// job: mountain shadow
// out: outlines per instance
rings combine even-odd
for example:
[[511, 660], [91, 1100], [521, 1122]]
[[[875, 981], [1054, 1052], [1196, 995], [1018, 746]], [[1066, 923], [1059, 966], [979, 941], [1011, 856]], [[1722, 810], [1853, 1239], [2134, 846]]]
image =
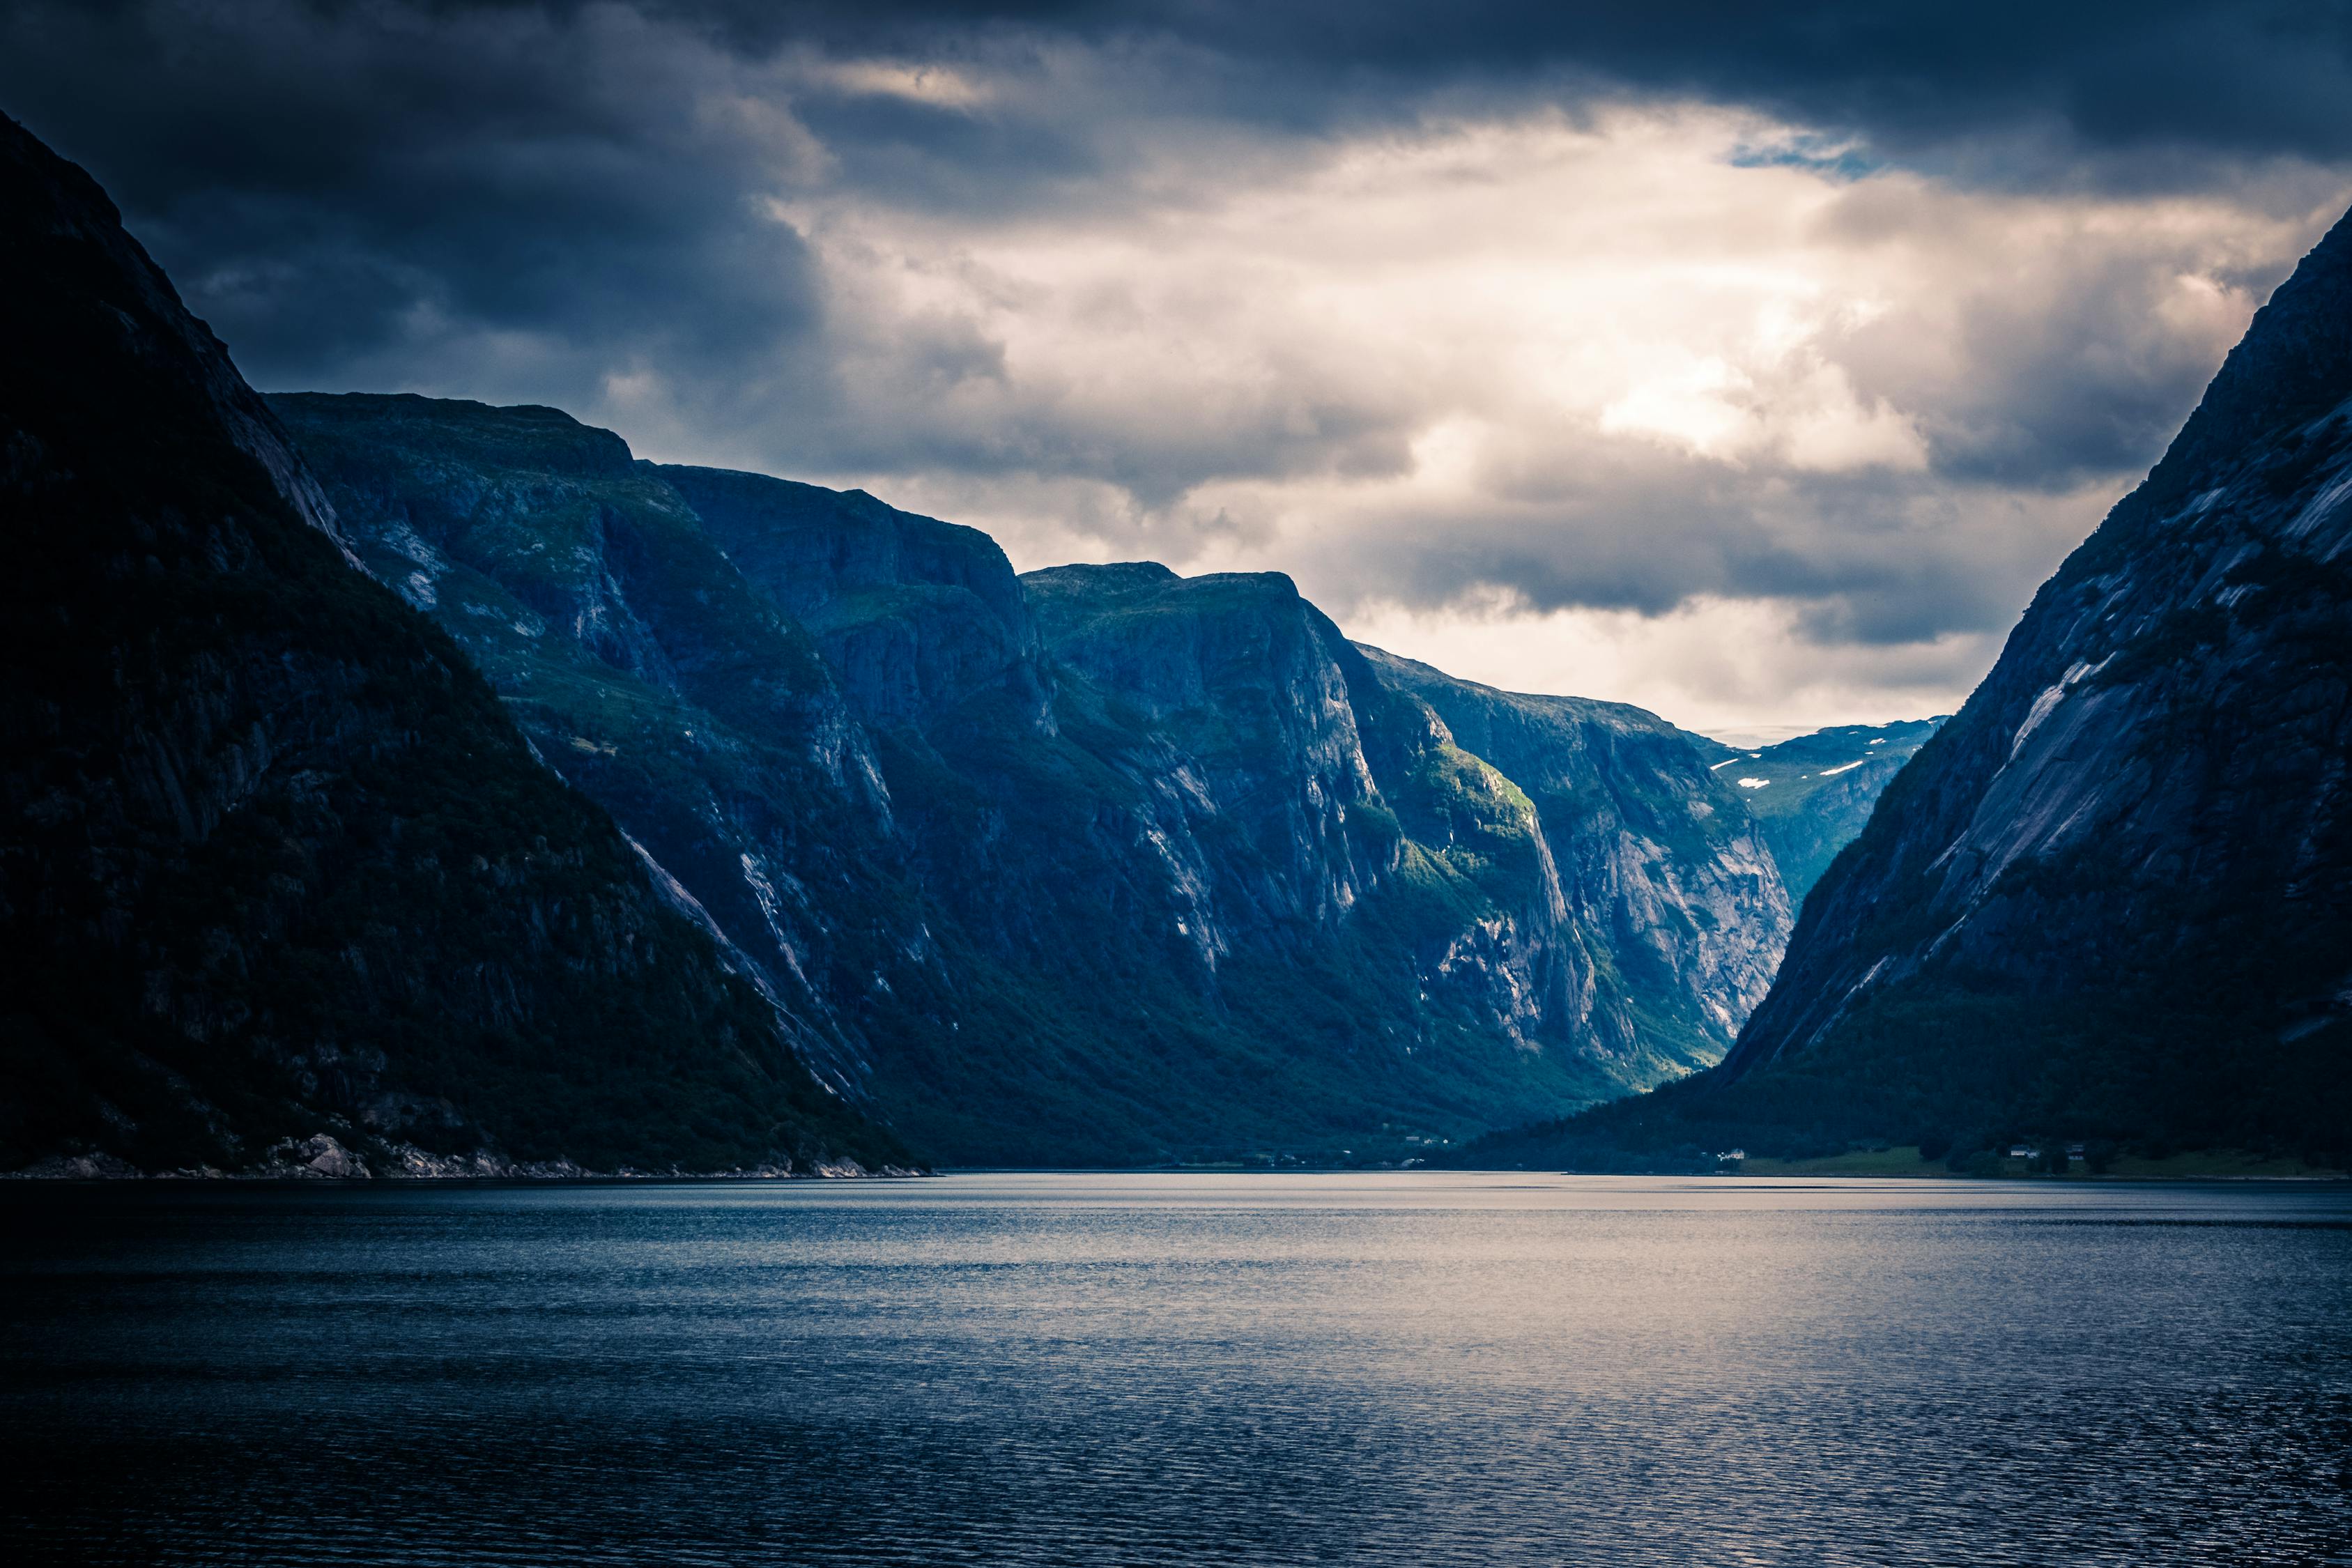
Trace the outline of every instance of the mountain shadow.
[[329, 504], [270, 412], [133, 240], [98, 186], [11, 121], [0, 120], [0, 468], [12, 564], [0, 595], [0, 1164], [91, 1173], [185, 1167], [324, 1173], [847, 1167], [906, 1163], [904, 1146], [810, 1077], [775, 1007], [730, 961], [692, 900], [653, 871], [600, 807], [541, 764], [458, 644], [359, 568]]

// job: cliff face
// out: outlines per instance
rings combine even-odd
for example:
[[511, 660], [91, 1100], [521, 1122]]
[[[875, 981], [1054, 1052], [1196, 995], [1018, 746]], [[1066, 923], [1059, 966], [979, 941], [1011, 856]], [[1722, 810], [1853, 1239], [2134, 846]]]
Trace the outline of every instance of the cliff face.
[[1772, 993], [1749, 1023], [1723, 1074], [1759, 1106], [1801, 1080], [1853, 1101], [1850, 1118], [2156, 1135], [2168, 1142], [2342, 1140], [2352, 1115], [2346, 1090], [2352, 1004], [2352, 225], [2338, 225], [2258, 316], [2162, 462], [2039, 593], [1990, 678], [1885, 792], [1868, 827], [1815, 889]]
[[1192, 943], [1208, 968], [1240, 943], [1279, 942], [1284, 934], [1333, 926], [1376, 881], [1385, 858], [1348, 834], [1348, 812], [1380, 800], [1327, 624], [1281, 576], [1228, 575], [1185, 579], [1155, 563], [1056, 568], [1024, 578], [1057, 665], [1078, 690], [1105, 755], [1126, 768], [1142, 789], [1153, 831], [1171, 836], [1197, 872], [1176, 879]]
[[458, 637], [547, 763], [598, 801], [709, 912], [745, 969], [780, 1006], [800, 1050], [839, 1088], [856, 1093], [869, 1067], [861, 999], [882, 976], [933, 960], [894, 848], [887, 791], [868, 741], [809, 633], [740, 573], [677, 493], [612, 436], [549, 408], [506, 408], [406, 396], [289, 395], [270, 399], [327, 489], [352, 546], [370, 571]]
[[483, 679], [449, 639], [358, 570], [330, 507], [273, 416], [129, 236], [98, 187], [14, 125], [0, 120], [0, 467], [12, 565], [0, 596], [0, 939], [6, 972], [0, 1030], [0, 1163], [60, 1157], [90, 1170], [199, 1165], [307, 1171], [502, 1169], [518, 1161], [576, 1166], [709, 1169], [898, 1159], [898, 1146], [820, 1089], [796, 1060], [772, 1010], [595, 807], [536, 763]]
[[1583, 700], [1508, 693], [1455, 679], [1424, 665], [1366, 648], [1383, 680], [1428, 702], [1462, 746], [1489, 761], [1528, 792], [1559, 873], [1569, 929], [1596, 978], [1589, 1026], [1622, 1050], [1659, 1052], [1680, 1071], [1713, 1064], [1768, 988], [1790, 930], [1790, 904], [1773, 858], [1738, 794], [1708, 768], [1689, 737], [1642, 709]]
[[745, 575], [816, 637], [859, 719], [877, 730], [922, 723], [985, 691], [1006, 690], [1043, 720], [1045, 699], [1037, 668], [1038, 637], [1022, 592], [1000, 547], [982, 531], [898, 510], [868, 496], [725, 470], [646, 464], [644, 468], [673, 487]]
[[1229, 955], [1263, 963], [1335, 948], [1374, 991], [1386, 1037], [1416, 1049], [1444, 1018], [1532, 1054], [1552, 1051], [1570, 1085], [1620, 1069], [1585, 1032], [1577, 996], [1586, 984], [1563, 937], [1559, 883], [1530, 804], [1507, 776], [1459, 749], [1425, 704], [1389, 690], [1339, 632], [1280, 574], [1223, 574], [1187, 579], [1152, 563], [1056, 568], [1023, 578], [1062, 683], [1069, 731], [1133, 781], [1142, 839], [1168, 862], [1175, 911], [1208, 984]]

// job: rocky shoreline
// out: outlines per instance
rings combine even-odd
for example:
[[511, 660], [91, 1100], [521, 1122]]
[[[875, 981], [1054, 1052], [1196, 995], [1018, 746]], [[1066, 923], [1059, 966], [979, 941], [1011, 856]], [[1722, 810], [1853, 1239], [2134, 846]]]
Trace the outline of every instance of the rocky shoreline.
[[793, 1180], [921, 1177], [934, 1173], [925, 1169], [887, 1164], [870, 1167], [846, 1157], [799, 1165], [789, 1160], [724, 1171], [649, 1170], [625, 1165], [612, 1170], [593, 1170], [570, 1160], [518, 1162], [485, 1149], [463, 1154], [437, 1154], [411, 1143], [388, 1142], [377, 1143], [373, 1157], [322, 1131], [304, 1141], [283, 1140], [255, 1165], [233, 1171], [209, 1165], [148, 1172], [105, 1152], [53, 1156], [17, 1171], [0, 1173], [0, 1179], [49, 1181], [171, 1180], [268, 1181], [431, 1181]]

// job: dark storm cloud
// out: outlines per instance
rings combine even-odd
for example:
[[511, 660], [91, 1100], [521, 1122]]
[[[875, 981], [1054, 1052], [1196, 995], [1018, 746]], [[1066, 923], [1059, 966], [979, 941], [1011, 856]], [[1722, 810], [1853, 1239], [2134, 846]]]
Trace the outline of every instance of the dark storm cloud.
[[748, 205], [765, 175], [757, 142], [697, 110], [711, 60], [673, 35], [614, 12], [560, 19], [527, 7], [328, 6], [268, 1], [233, 5], [16, 5], [0, 22], [0, 88], [7, 109], [94, 171], [255, 379], [278, 385], [343, 383], [358, 369], [397, 376], [472, 332], [542, 339], [575, 390], [616, 359], [656, 355], [735, 374], [811, 324], [810, 278], [795, 237]]
[[1882, 646], [1927, 641], [1948, 633], [1995, 630], [2011, 624], [2044, 569], [2009, 535], [2032, 532], [2036, 521], [1997, 493], [1924, 488], [1908, 477], [1873, 472], [1815, 476], [1801, 489], [1714, 465], [1696, 469], [1660, 451], [1593, 449], [1580, 461], [1574, 489], [1454, 514], [1441, 534], [1403, 515], [1354, 530], [1349, 560], [1309, 569], [1327, 593], [1391, 597], [1428, 607], [1503, 585], [1520, 608], [1538, 613], [1579, 606], [1664, 614], [1695, 596], [1770, 599], [1792, 605], [1804, 634], [1820, 643]]
[[[1759, 106], [1804, 123], [1865, 135], [1878, 151], [1999, 179], [2128, 170], [2131, 178], [2211, 182], [2240, 156], [2343, 157], [2352, 147], [2352, 3], [1905, 5], [1688, 0], [1664, 5], [1088, 4], [766, 4], [752, 0], [652, 0], [628, 8], [564, 0], [16, 0], [0, 19], [0, 92], [7, 108], [99, 173], [262, 376], [317, 380], [371, 351], [436, 344], [453, 322], [580, 335], [676, 361], [746, 354], [793, 340], [814, 309], [790, 234], [748, 210], [746, 195], [775, 185], [742, 129], [697, 117], [696, 100], [732, 66], [797, 49], [981, 66], [1014, 84], [985, 114], [814, 81], [796, 84], [792, 111], [823, 144], [840, 184], [941, 211], [1135, 200], [1120, 179], [1150, 148], [1114, 121], [1157, 121], [1160, 138], [1213, 139], [1220, 124], [1310, 139], [1468, 105], [1580, 100], [1607, 85]], [[1993, 437], [1959, 436], [1973, 462], [2031, 462]], [[2105, 461], [2104, 416], [2093, 414], [2075, 466]], [[1048, 56], [1072, 47], [1092, 52], [1092, 72], [1050, 71]]]
[[[2166, 318], [2189, 260], [2133, 248], [2104, 253], [2088, 244], [2067, 266], [1970, 251], [1980, 269], [1956, 283], [1952, 302], [1964, 374], [1926, 371], [1911, 356], [1916, 322], [1887, 319], [1855, 329], [1837, 347], [1859, 393], [1918, 412], [1936, 472], [1955, 481], [2055, 488], [2146, 467], [2185, 417], [2215, 368], [2210, 341], [2177, 331]], [[1915, 228], [1934, 224], [1916, 193], [1895, 196], [1857, 190], [1848, 207], [1898, 204]], [[2283, 275], [2274, 264], [2251, 276], [2226, 279], [2259, 300]], [[1858, 227], [1849, 211], [1832, 228]]]
[[[1749, 0], [1666, 0], [1644, 5], [1461, 1], [1443, 6], [1358, 0], [1117, 0], [1113, 3], [975, 5], [759, 4], [759, 0], [662, 0], [659, 11], [712, 27], [741, 47], [771, 47], [797, 37], [918, 53], [1017, 28], [1103, 44], [1165, 37], [1265, 76], [1248, 97], [1262, 115], [1305, 122], [1317, 117], [1306, 99], [1349, 104], [1399, 87], [1524, 82], [1562, 70], [1608, 78], [1639, 89], [1750, 103], [1801, 122], [1854, 129], [1906, 153], [2013, 135], [2020, 125], [2053, 124], [2093, 148], [2203, 148], [2241, 155], [2294, 154], [2332, 160], [2352, 153], [2352, 9], [2337, 0], [2266, 0], [2221, 5], [2186, 0], [1997, 0], [1947, 5], [1838, 0], [1758, 5]], [[1276, 71], [1294, 90], [1267, 90]]]

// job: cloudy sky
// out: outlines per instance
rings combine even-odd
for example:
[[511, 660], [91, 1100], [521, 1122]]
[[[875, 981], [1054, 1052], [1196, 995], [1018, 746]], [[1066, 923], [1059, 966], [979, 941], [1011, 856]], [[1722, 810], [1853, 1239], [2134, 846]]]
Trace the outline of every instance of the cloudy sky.
[[1022, 5], [422, 0], [7, 0], [0, 5], [0, 106], [94, 173], [259, 386], [393, 390], [556, 405], [624, 434], [640, 453], [848, 485], [995, 533], [1019, 566], [1150, 556], [1186, 571], [1281, 569], [1355, 635], [1496, 685], [1632, 700], [1695, 728], [1746, 735], [1949, 710], [1983, 672], [2035, 585], [2150, 464], [2266, 293], [2352, 198], [2352, 4], [2009, 4], [1908, 9], [1875, 1], [1404, 5], [1375, 0]]

